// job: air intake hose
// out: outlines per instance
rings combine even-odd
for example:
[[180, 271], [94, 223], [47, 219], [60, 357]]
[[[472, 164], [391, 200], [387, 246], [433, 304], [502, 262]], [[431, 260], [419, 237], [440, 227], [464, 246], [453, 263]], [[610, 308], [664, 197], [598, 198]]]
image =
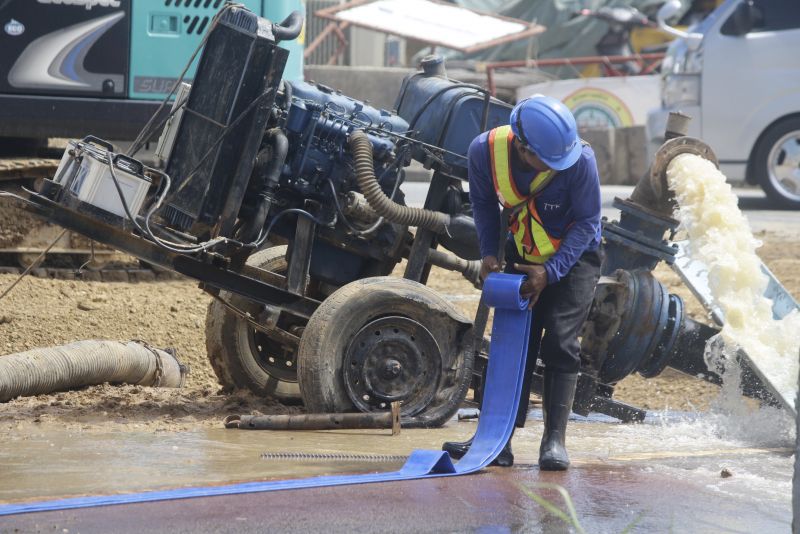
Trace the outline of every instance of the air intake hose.
[[276, 42], [292, 40], [298, 37], [302, 29], [304, 19], [299, 11], [293, 11], [290, 15], [279, 24], [273, 24], [272, 29]]
[[391, 200], [382, 190], [374, 173], [373, 153], [371, 143], [367, 135], [362, 130], [355, 130], [350, 137], [349, 144], [355, 164], [356, 180], [369, 205], [377, 214], [394, 223], [427, 229], [439, 233], [446, 233], [446, 229], [450, 222], [450, 216], [440, 212], [400, 205]]
[[166, 351], [152, 348], [140, 343], [90, 340], [57, 347], [41, 348], [0, 357], [0, 403], [21, 396], [32, 396], [105, 383], [125, 383], [137, 385], [163, 387], [180, 387], [184, 384], [187, 368], [179, 363], [173, 354]]

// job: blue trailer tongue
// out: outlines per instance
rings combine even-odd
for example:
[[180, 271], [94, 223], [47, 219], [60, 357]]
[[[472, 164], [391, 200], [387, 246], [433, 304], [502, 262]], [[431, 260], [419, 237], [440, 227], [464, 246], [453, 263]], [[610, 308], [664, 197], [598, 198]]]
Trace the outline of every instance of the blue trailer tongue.
[[123, 504], [295, 489], [408, 480], [423, 478], [464, 475], [476, 472], [487, 466], [495, 459], [511, 436], [519, 400], [527, 353], [531, 314], [527, 308], [528, 302], [520, 298], [519, 291], [524, 277], [494, 272], [485, 282], [484, 293], [487, 304], [495, 308], [489, 359], [482, 411], [472, 446], [464, 457], [454, 464], [446, 451], [417, 450], [412, 453], [403, 467], [397, 472], [357, 475], [316, 477], [312, 478], [250, 483], [105, 496], [97, 496], [12, 504], [0, 506], [0, 516], [16, 514]]

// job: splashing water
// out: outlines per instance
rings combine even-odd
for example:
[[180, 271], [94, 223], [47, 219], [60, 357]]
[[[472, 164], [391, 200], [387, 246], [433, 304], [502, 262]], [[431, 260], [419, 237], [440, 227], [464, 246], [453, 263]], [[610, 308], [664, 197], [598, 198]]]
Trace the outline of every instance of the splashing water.
[[[761, 262], [755, 251], [762, 244], [752, 234], [748, 221], [738, 208], [737, 199], [722, 173], [708, 160], [695, 155], [683, 154], [673, 159], [668, 166], [667, 175], [670, 188], [674, 191], [679, 205], [676, 215], [689, 236], [689, 252], [692, 259], [704, 263], [708, 268], [708, 284], [715, 301], [724, 314], [725, 323], [720, 334], [726, 347], [722, 350], [714, 343], [708, 343], [705, 356], [709, 368], [722, 368], [725, 387], [716, 408], [726, 407], [725, 411], [743, 414], [739, 386], [739, 370], [734, 357], [738, 349], [743, 350], [754, 364], [766, 374], [771, 384], [788, 399], [794, 402], [798, 378], [800, 346], [800, 315], [796, 310], [780, 320], [773, 319], [772, 302], [763, 296], [769, 280], [761, 269]], [[738, 397], [739, 408], [733, 408], [732, 397]]]

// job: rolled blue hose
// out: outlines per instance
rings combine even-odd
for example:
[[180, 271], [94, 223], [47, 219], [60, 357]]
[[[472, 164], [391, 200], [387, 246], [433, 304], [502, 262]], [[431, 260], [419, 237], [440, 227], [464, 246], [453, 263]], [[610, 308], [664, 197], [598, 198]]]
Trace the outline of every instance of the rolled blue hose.
[[436, 477], [457, 476], [477, 472], [490, 464], [499, 454], [510, 437], [514, 426], [524, 373], [532, 314], [527, 308], [529, 300], [520, 298], [519, 290], [524, 280], [523, 276], [492, 272], [484, 283], [485, 302], [495, 308], [488, 367], [481, 414], [472, 445], [466, 455], [454, 464], [446, 451], [414, 450], [400, 471], [373, 474], [318, 477], [277, 481], [254, 482], [217, 486], [155, 491], [118, 495], [96, 496], [0, 505], [0, 516], [58, 510], [203, 497], [284, 490], [396, 481]]
[[527, 278], [521, 275], [502, 273], [490, 273], [484, 285], [484, 299], [487, 305], [496, 309], [511, 310], [524, 310], [528, 308], [529, 300], [521, 297], [520, 292], [521, 286]]

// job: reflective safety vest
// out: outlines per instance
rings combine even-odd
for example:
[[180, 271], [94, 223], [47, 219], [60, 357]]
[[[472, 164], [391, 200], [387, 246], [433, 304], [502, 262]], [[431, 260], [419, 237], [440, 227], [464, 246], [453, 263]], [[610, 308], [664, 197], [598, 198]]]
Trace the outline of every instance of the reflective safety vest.
[[538, 173], [532, 181], [527, 195], [523, 195], [517, 188], [511, 173], [510, 162], [511, 146], [514, 136], [510, 126], [506, 125], [493, 129], [489, 134], [488, 138], [491, 157], [491, 164], [494, 186], [500, 202], [504, 208], [511, 210], [508, 230], [513, 234], [519, 256], [530, 263], [544, 264], [558, 249], [562, 240], [551, 237], [544, 228], [535, 204], [536, 195], [544, 189], [556, 175], [556, 171], [550, 170]]

